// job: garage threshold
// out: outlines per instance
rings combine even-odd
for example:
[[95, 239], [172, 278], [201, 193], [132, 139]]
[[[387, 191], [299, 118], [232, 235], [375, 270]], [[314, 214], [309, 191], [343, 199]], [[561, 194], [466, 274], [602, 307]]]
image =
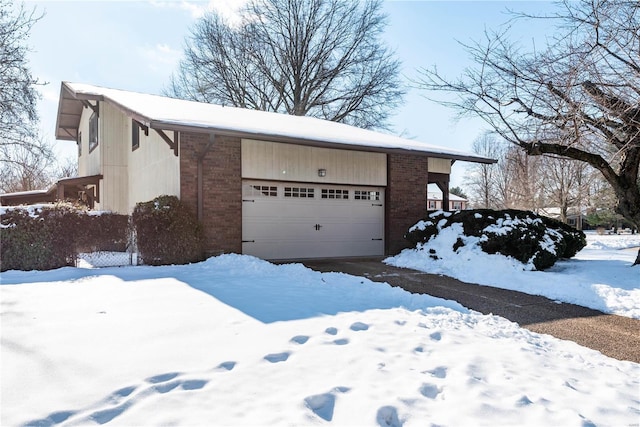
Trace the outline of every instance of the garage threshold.
[[527, 294], [520, 292], [468, 283], [446, 276], [427, 273], [415, 270], [390, 266], [381, 262], [387, 257], [354, 257], [348, 258], [305, 259], [297, 260], [274, 261], [278, 264], [301, 263], [307, 267], [320, 272], [339, 272], [362, 277], [378, 282], [384, 282], [412, 293], [425, 294], [457, 302], [470, 309], [486, 314], [496, 314], [534, 332], [549, 334], [561, 339], [570, 340], [614, 358], [640, 363], [640, 320], [608, 314], [578, 305], [557, 302], [541, 296]]

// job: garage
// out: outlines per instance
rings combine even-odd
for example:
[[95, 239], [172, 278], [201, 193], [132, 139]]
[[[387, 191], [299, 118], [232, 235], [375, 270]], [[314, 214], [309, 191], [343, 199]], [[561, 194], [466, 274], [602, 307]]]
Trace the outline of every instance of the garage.
[[384, 256], [384, 199], [384, 187], [243, 180], [242, 219], [242, 253], [266, 259], [292, 259], [357, 256]]

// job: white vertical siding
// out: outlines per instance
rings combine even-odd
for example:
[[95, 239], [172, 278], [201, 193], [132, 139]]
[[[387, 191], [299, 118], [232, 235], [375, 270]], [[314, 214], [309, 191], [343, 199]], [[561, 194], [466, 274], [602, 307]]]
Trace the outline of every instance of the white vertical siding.
[[99, 144], [90, 154], [89, 149], [89, 121], [93, 112], [90, 108], [86, 107], [82, 109], [82, 114], [79, 126], [79, 131], [81, 134], [81, 154], [78, 160], [78, 176], [87, 176], [101, 174], [102, 172], [100, 161], [101, 157], [101, 150]]
[[121, 213], [128, 213], [128, 158], [126, 150], [127, 137], [126, 118], [117, 108], [105, 102], [100, 102], [99, 132], [99, 142], [103, 179], [101, 187], [101, 209]]
[[[160, 136], [151, 128], [147, 137], [141, 130], [139, 148], [132, 152], [132, 120], [117, 108], [105, 102], [100, 102], [98, 129], [98, 146], [89, 154], [89, 120], [93, 111], [88, 108], [83, 109], [79, 130], [81, 134], [82, 153], [78, 160], [78, 176], [85, 176], [103, 174], [103, 179], [100, 186], [100, 203], [96, 203], [96, 209], [107, 210], [120, 213], [131, 213], [136, 203], [150, 200], [159, 195], [179, 195], [179, 159]], [[173, 132], [169, 132], [169, 137], [173, 138]]]
[[[386, 154], [347, 150], [343, 150], [243, 139], [242, 144], [242, 178], [287, 181], [327, 183], [355, 185], [386, 186], [387, 180]], [[318, 169], [326, 169], [326, 177], [318, 177]]]
[[[123, 126], [127, 135], [126, 151], [129, 159], [129, 188], [128, 198], [129, 202], [128, 211], [133, 211], [136, 203], [149, 201], [160, 195], [171, 195], [180, 196], [179, 157], [174, 155], [174, 152], [155, 130], [149, 128], [149, 135], [145, 136], [144, 131], [140, 130], [140, 143], [138, 148], [132, 152], [132, 120], [127, 118], [127, 122]], [[173, 132], [166, 131], [167, 136], [173, 139]]]

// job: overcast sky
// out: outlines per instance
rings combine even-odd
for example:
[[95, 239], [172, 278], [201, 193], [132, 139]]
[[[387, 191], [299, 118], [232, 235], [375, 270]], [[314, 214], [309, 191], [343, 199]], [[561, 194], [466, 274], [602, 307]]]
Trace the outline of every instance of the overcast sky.
[[[56, 114], [61, 81], [73, 81], [160, 95], [181, 58], [184, 40], [194, 22], [208, 9], [214, 8], [230, 15], [244, 0], [184, 1], [157, 1], [26, 1], [25, 6], [45, 15], [34, 27], [28, 42], [32, 49], [30, 60], [33, 75], [49, 84], [41, 88], [42, 98], [39, 107], [43, 135], [53, 141]], [[544, 12], [553, 8], [550, 2], [446, 1], [386, 1], [384, 5], [389, 21], [384, 40], [397, 54], [403, 65], [403, 74], [408, 78], [416, 77], [417, 68], [437, 66], [439, 70], [452, 77], [460, 75], [469, 64], [465, 50], [458, 44], [482, 39], [485, 29], [497, 29], [510, 19], [506, 8], [529, 12]], [[424, 98], [425, 92], [412, 88], [406, 96], [404, 106], [398, 110], [391, 120], [395, 132], [423, 142], [470, 151], [473, 140], [483, 131], [484, 125], [478, 120], [465, 119], [454, 123], [455, 113]], [[525, 44], [531, 44], [533, 37], [542, 38], [550, 35], [548, 24], [539, 21], [519, 27], [515, 35]], [[76, 149], [74, 142], [59, 141], [54, 144], [60, 157], [75, 157]], [[459, 162], [454, 165], [451, 185], [461, 185], [466, 164]]]

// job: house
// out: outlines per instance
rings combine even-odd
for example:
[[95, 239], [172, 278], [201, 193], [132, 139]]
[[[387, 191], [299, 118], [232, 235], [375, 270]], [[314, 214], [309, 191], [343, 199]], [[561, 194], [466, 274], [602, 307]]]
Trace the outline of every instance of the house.
[[[589, 225], [586, 220], [586, 216], [588, 215], [588, 207], [583, 207], [571, 206], [566, 209], [565, 215], [566, 219], [564, 221], [565, 223], [574, 227], [579, 230], [589, 229]], [[546, 207], [538, 210], [538, 214], [561, 221], [563, 221], [562, 210], [560, 207]]]
[[[442, 210], [443, 208], [443, 204], [442, 195], [443, 193], [434, 189], [428, 188], [427, 197], [427, 211]], [[468, 209], [468, 200], [464, 198], [451, 193], [450, 192], [448, 196], [449, 202], [449, 206], [446, 210], [464, 210]]]
[[452, 161], [490, 163], [494, 160], [472, 154], [324, 120], [214, 105], [63, 81], [60, 92], [56, 129], [56, 138], [77, 142], [79, 178], [57, 184], [57, 194], [67, 194], [69, 187], [78, 192], [96, 209], [130, 214], [138, 202], [148, 201], [159, 195], [175, 195], [192, 208], [205, 228], [208, 254], [241, 253], [271, 259], [360, 256], [379, 256], [396, 253], [407, 245], [402, 237], [410, 226], [426, 214], [428, 184], [433, 183], [447, 192]]

